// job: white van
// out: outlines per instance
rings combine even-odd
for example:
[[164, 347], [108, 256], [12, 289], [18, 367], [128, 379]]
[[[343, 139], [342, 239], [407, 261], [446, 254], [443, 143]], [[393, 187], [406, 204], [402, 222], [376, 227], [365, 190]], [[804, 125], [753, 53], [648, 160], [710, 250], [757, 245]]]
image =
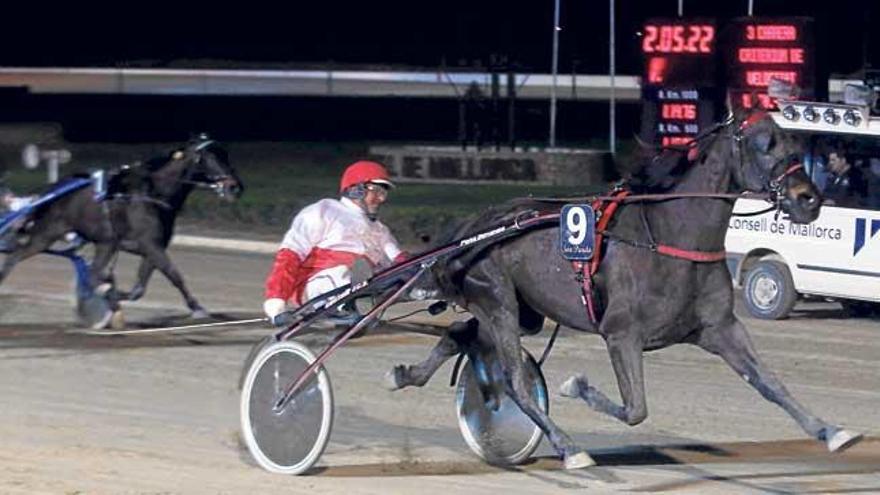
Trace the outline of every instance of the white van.
[[[869, 108], [865, 107], [808, 102], [781, 102], [773, 117], [783, 128], [806, 132], [810, 150], [805, 159], [806, 169], [826, 197], [817, 220], [807, 225], [794, 224], [773, 212], [752, 216], [735, 216], [768, 208], [767, 201], [742, 199], [737, 201], [726, 238], [727, 260], [735, 286], [742, 288], [746, 308], [755, 317], [767, 319], [785, 319], [799, 298], [817, 297], [838, 300], [853, 314], [863, 314], [880, 309], [880, 119], [870, 117]], [[847, 166], [848, 174], [834, 174]]]

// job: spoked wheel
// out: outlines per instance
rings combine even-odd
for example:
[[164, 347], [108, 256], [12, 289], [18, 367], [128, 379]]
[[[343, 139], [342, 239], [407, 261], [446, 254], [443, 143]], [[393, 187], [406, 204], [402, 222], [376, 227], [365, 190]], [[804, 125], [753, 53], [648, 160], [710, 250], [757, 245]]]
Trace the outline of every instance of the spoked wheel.
[[308, 470], [320, 457], [329, 440], [333, 419], [333, 399], [331, 385], [327, 371], [322, 367], [302, 386], [283, 409], [276, 411], [273, 406], [282, 396], [286, 387], [294, 380], [315, 360], [315, 356], [304, 346], [292, 341], [283, 341], [266, 346], [256, 355], [246, 375], [242, 388], [240, 408], [242, 430], [245, 442], [252, 456], [259, 465], [268, 471], [283, 474], [300, 474]]
[[[469, 359], [458, 379], [456, 398], [459, 426], [464, 439], [472, 451], [489, 463], [515, 465], [526, 461], [537, 448], [543, 436], [543, 432], [504, 391], [501, 368], [496, 359], [491, 364], [481, 361], [472, 363]], [[537, 363], [527, 351], [523, 350], [527, 380], [530, 385], [530, 393], [545, 413], [549, 410], [549, 401], [544, 377]], [[485, 395], [480, 386], [480, 382], [488, 386]]]

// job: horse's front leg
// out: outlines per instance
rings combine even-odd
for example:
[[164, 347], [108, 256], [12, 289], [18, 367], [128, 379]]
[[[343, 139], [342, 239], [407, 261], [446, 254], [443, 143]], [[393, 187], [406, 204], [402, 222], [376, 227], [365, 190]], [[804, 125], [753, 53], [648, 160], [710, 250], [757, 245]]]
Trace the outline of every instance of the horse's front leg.
[[728, 321], [713, 327], [708, 327], [701, 332], [696, 342], [700, 347], [723, 358], [734, 371], [751, 385], [766, 399], [782, 407], [800, 426], [807, 434], [821, 441], [825, 441], [828, 449], [833, 452], [844, 450], [862, 439], [862, 435], [850, 432], [838, 426], [829, 424], [814, 415], [794, 398], [779, 379], [768, 369], [760, 359], [743, 324], [735, 317], [731, 317]]
[[560, 388], [560, 393], [567, 397], [580, 397], [594, 410], [613, 417], [631, 426], [639, 424], [645, 420], [648, 413], [644, 387], [642, 344], [630, 331], [620, 335], [611, 335], [606, 338], [606, 344], [615, 374], [623, 405], [617, 404], [598, 389], [590, 385], [585, 375], [574, 376], [568, 379]]
[[479, 324], [474, 317], [467, 321], [453, 323], [432, 350], [428, 357], [422, 362], [412, 365], [397, 365], [385, 375], [385, 385], [390, 390], [396, 390], [410, 386], [423, 387], [442, 365], [451, 357], [465, 351], [476, 338]]
[[[115, 289], [113, 270], [111, 266], [115, 255], [118, 251], [117, 245], [111, 243], [95, 243], [95, 253], [89, 271], [89, 282], [93, 288], [106, 292]], [[109, 284], [105, 287], [100, 287], [104, 284]]]
[[181, 274], [172, 262], [163, 248], [153, 243], [147, 242], [140, 242], [141, 251], [147, 260], [165, 276], [178, 290], [183, 296], [188, 307], [192, 312], [191, 316], [194, 318], [205, 318], [210, 316], [208, 312], [203, 308], [189, 291], [186, 286]]

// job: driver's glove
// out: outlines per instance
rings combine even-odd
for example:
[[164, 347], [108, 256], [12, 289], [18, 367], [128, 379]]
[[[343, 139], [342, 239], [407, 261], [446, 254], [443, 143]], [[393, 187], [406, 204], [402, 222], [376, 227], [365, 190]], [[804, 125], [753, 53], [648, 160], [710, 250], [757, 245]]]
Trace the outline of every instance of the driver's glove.
[[264, 312], [274, 326], [284, 326], [286, 321], [290, 320], [287, 310], [286, 302], [280, 298], [271, 298], [264, 301], [263, 306]]

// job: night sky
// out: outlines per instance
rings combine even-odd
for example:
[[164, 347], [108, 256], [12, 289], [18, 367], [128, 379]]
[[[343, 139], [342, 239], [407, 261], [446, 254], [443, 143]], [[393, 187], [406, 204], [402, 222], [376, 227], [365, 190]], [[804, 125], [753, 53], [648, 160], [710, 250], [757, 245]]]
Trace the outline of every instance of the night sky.
[[[466, 0], [391, 2], [325, 2], [233, 3], [233, 7], [166, 5], [155, 2], [120, 2], [116, 8], [85, 6], [85, 2], [57, 6], [34, 2], [10, 5], [0, 25], [0, 66], [63, 66], [205, 68], [358, 68], [480, 70], [502, 63], [518, 72], [550, 72], [554, 1]], [[53, 121], [61, 123], [67, 140], [175, 140], [196, 130], [206, 130], [228, 139], [324, 140], [329, 139], [456, 142], [460, 108], [454, 99], [383, 98], [193, 97], [150, 95], [31, 95], [12, 89], [0, 92], [0, 122]], [[880, 69], [880, 35], [872, 26], [880, 22], [880, 0], [755, 0], [755, 16], [798, 15], [815, 17], [816, 58], [820, 79], [830, 74], [853, 75], [867, 62]], [[605, 73], [608, 69], [609, 0], [561, 0], [560, 73]], [[637, 76], [643, 71], [637, 32], [648, 17], [675, 17], [678, 3], [674, 0], [617, 0], [617, 73]], [[557, 134], [560, 142], [590, 145], [607, 137], [607, 102], [565, 101], [559, 103]], [[541, 143], [547, 137], [548, 103], [542, 100], [519, 100], [516, 112], [517, 139]], [[685, 0], [685, 16], [715, 17], [721, 27], [726, 19], [746, 15], [747, 0]], [[622, 103], [617, 108], [619, 133], [626, 137], [639, 130], [640, 105]]]
[[[164, 6], [151, 2], [124, 2], [117, 8], [63, 7], [39, 5], [5, 17], [0, 38], [6, 48], [0, 51], [0, 64], [27, 66], [197, 66], [226, 65], [246, 67], [323, 64], [329, 62], [337, 65], [364, 64], [422, 67], [480, 67], [504, 59], [525, 71], [550, 71], [553, 0], [522, 2], [490, 0], [463, 0], [396, 2], [328, 2], [280, 2], [269, 5], [251, 2], [234, 2], [235, 8]], [[828, 62], [830, 72], [849, 73], [861, 68], [867, 27], [880, 22], [880, 3], [875, 0], [755, 0], [755, 15], [804, 15], [816, 17], [819, 60]], [[599, 73], [608, 70], [608, 0], [561, 0], [560, 70], [564, 72]], [[617, 0], [618, 72], [636, 75], [640, 69], [636, 33], [646, 17], [676, 15], [676, 0]], [[723, 1], [684, 1], [685, 16], [713, 16], [720, 20], [746, 14], [747, 0]], [[867, 44], [870, 61], [880, 68], [880, 38], [875, 27]]]

